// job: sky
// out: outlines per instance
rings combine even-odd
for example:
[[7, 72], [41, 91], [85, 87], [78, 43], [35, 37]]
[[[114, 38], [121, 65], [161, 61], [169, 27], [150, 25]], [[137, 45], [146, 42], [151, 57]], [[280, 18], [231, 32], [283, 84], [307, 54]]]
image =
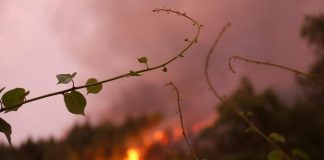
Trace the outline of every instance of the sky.
[[[203, 74], [204, 59], [213, 41], [221, 29], [227, 23], [231, 21], [232, 25], [227, 31], [215, 51], [215, 55], [211, 59], [211, 76], [218, 90], [225, 95], [229, 94], [237, 87], [242, 76], [247, 76], [259, 90], [272, 86], [286, 100], [298, 94], [294, 80], [294, 75], [280, 70], [238, 62], [234, 64], [238, 73], [233, 74], [229, 71], [227, 61], [230, 56], [237, 55], [260, 60], [283, 64], [306, 72], [313, 60], [312, 51], [300, 36], [299, 32], [305, 14], [318, 14], [324, 11], [324, 2], [320, 0], [275, 0], [271, 1], [261, 0], [207, 0], [203, 1], [195, 0], [182, 1], [166, 0], [151, 1], [147, 0], [126, 2], [114, 0], [36, 0], [24, 1], [0, 0], [0, 62], [1, 72], [0, 87], [6, 87], [7, 90], [18, 87], [23, 87], [30, 91], [29, 98], [71, 87], [67, 85], [57, 85], [56, 75], [62, 73], [70, 73], [77, 72], [76, 85], [83, 85], [88, 78], [94, 77], [100, 80], [107, 79], [131, 70], [141, 69], [145, 67], [137, 62], [136, 58], [146, 55], [149, 59], [149, 65], [160, 64], [177, 53], [187, 43], [182, 40], [192, 37], [195, 33], [195, 28], [184, 18], [163, 13], [155, 14], [152, 9], [165, 7], [185, 12], [204, 26], [200, 35], [198, 43], [186, 53], [185, 57], [168, 66], [168, 72], [154, 71], [144, 74], [140, 77], [132, 77], [114, 81], [104, 85], [103, 91], [98, 95], [87, 95], [86, 117], [71, 114], [66, 109], [61, 95], [26, 104], [17, 111], [0, 115], [4, 119], [12, 125], [12, 138], [13, 144], [17, 145], [29, 138], [40, 139], [51, 137], [62, 138], [72, 125], [89, 121], [94, 124], [104, 120], [119, 122], [127, 115], [137, 115], [156, 112], [162, 113], [165, 117], [164, 126], [177, 126], [176, 97], [170, 88], [164, 86], [165, 82], [173, 81], [180, 90], [185, 121], [188, 127], [203, 122], [209, 122], [215, 119], [215, 105], [219, 103], [208, 90]], [[0, 134], [0, 142], [5, 142], [5, 136]]]

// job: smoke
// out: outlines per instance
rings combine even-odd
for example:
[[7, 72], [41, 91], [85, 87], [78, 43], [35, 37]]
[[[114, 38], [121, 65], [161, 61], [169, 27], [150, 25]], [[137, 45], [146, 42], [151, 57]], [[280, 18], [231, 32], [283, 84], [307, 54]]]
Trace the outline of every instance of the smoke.
[[145, 67], [136, 63], [136, 58], [144, 55], [149, 57], [149, 64], [158, 64], [164, 61], [181, 49], [185, 44], [182, 40], [194, 35], [194, 29], [187, 21], [180, 17], [161, 13], [157, 15], [150, 12], [157, 7], [170, 7], [184, 12], [196, 19], [205, 26], [200, 37], [198, 45], [194, 46], [183, 59], [170, 65], [168, 73], [157, 72], [145, 74], [140, 80], [132, 78], [111, 84], [108, 91], [99, 96], [98, 100], [102, 101], [107, 100], [100, 109], [89, 111], [95, 115], [99, 114], [103, 118], [105, 114], [112, 119], [119, 119], [127, 115], [133, 115], [152, 112], [165, 112], [169, 114], [176, 111], [176, 102], [169, 96], [173, 94], [162, 87], [164, 83], [171, 80], [175, 82], [180, 89], [181, 95], [184, 100], [185, 116], [191, 124], [210, 116], [214, 109], [214, 105], [217, 101], [209, 93], [204, 80], [203, 69], [205, 54], [208, 50], [212, 42], [223, 25], [230, 21], [234, 24], [227, 32], [216, 50], [217, 54], [213, 58], [212, 71], [214, 81], [222, 93], [229, 93], [237, 84], [239, 77], [244, 74], [248, 74], [258, 88], [262, 89], [270, 85], [288, 91], [294, 86], [294, 78], [289, 73], [267, 68], [256, 68], [256, 66], [239, 63], [234, 65], [241, 74], [231, 75], [227, 67], [227, 58], [232, 55], [240, 55], [261, 60], [272, 61], [305, 70], [311, 61], [307, 48], [299, 37], [299, 28], [306, 13], [323, 10], [323, 2], [315, 0], [311, 2], [295, 1], [260, 1], [256, 0], [232, 1], [188, 1], [184, 2], [176, 1], [151, 1], [131, 2], [98, 0], [93, 2], [83, 1], [72, 1], [60, 3], [56, 14], [53, 15], [53, 29], [59, 36], [62, 43], [69, 52], [70, 56], [78, 60], [84, 66], [92, 69], [93, 74], [102, 77], [109, 77], [126, 72], [130, 69]]
[[[225, 34], [212, 59], [211, 67], [212, 79], [219, 91], [225, 94], [230, 94], [233, 89], [237, 87], [241, 75], [248, 75], [258, 90], [271, 86], [284, 95], [294, 96], [295, 92], [294, 76], [284, 71], [237, 62], [234, 66], [238, 72], [235, 76], [229, 72], [227, 61], [229, 56], [236, 55], [283, 64], [301, 70], [306, 70], [313, 60], [305, 43], [299, 36], [299, 30], [305, 14], [317, 13], [324, 10], [324, 2], [320, 0], [298, 1], [293, 0], [283, 1], [275, 0], [271, 1], [249, 0], [234, 1], [230, 0], [182, 1], [166, 0], [152, 1], [148, 0], [138, 1], [96, 0], [92, 1], [82, 0], [49, 0], [43, 1], [35, 0], [31, 2], [20, 2], [0, 1], [0, 33], [1, 67], [11, 69], [3, 72], [1, 82], [10, 88], [20, 86], [25, 86], [31, 89], [31, 97], [40, 95], [60, 88], [50, 84], [55, 84], [55, 74], [78, 71], [77, 84], [84, 83], [87, 78], [94, 77], [100, 80], [145, 67], [137, 62], [136, 58], [146, 55], [149, 59], [149, 65], [160, 64], [176, 54], [187, 43], [182, 40], [193, 37], [195, 30], [191, 23], [179, 16], [163, 13], [156, 14], [151, 12], [152, 9], [162, 7], [171, 8], [185, 12], [204, 26], [197, 45], [190, 49], [184, 57], [168, 66], [168, 72], [156, 71], [146, 73], [141, 77], [131, 77], [106, 84], [101, 94], [87, 96], [88, 104], [86, 111], [87, 116], [94, 121], [100, 121], [104, 119], [120, 121], [126, 116], [152, 112], [161, 112], [170, 124], [177, 119], [175, 94], [163, 85], [167, 82], [172, 81], [178, 86], [183, 101], [182, 105], [186, 123], [190, 125], [214, 116], [215, 104], [219, 102], [210, 94], [204, 79], [203, 70], [205, 55], [221, 28], [228, 22], [232, 22], [232, 26]], [[55, 99], [52, 103], [47, 102], [35, 103], [37, 109], [24, 109], [13, 116], [7, 116], [1, 117], [15, 124], [13, 139], [17, 139], [15, 133], [22, 134], [40, 132], [35, 137], [61, 131], [68, 122], [73, 123], [71, 115], [67, 114], [64, 106], [63, 102]], [[23, 118], [27, 113], [30, 123], [39, 124], [39, 114], [48, 119], [48, 123], [36, 130], [31, 131]], [[43, 113], [50, 112], [50, 117]]]

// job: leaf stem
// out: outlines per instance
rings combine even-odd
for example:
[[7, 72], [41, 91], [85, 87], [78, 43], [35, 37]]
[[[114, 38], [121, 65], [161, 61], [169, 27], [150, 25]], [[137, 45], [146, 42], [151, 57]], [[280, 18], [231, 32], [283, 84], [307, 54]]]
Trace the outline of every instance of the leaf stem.
[[73, 78], [72, 80], [72, 89], [76, 88], [75, 87], [75, 84]]

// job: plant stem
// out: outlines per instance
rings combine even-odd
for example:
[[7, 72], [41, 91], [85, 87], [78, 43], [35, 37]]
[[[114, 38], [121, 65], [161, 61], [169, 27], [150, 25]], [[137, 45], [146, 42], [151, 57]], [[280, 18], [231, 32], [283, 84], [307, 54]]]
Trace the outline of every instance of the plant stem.
[[248, 59], [243, 57], [237, 56], [233, 56], [229, 58], [229, 62], [228, 63], [230, 70], [234, 73], [236, 73], [234, 69], [232, 64], [232, 60], [239, 60], [244, 61], [248, 63], [252, 63], [256, 64], [269, 66], [279, 68], [288, 71], [292, 72], [298, 75], [303, 76], [312, 80], [321, 85], [321, 87], [324, 87], [324, 81], [321, 79], [313, 75], [305, 73], [301, 71], [288, 67], [278, 64], [267, 62], [260, 61]]
[[[200, 35], [201, 28], [202, 26], [196, 21], [190, 17], [185, 14], [178, 11], [175, 11], [171, 9], [154, 9], [153, 12], [159, 12], [161, 11], [169, 13], [173, 13], [177, 15], [181, 16], [187, 19], [193, 23], [197, 30], [195, 35], [192, 41], [187, 45], [179, 52], [176, 55], [165, 62], [159, 65], [157, 65], [153, 67], [148, 67], [145, 69], [134, 71], [136, 73], [142, 73], [154, 70], [165, 67], [166, 66], [185, 54], [188, 50], [190, 48], [195, 44], [197, 43], [199, 35]], [[38, 100], [49, 97], [62, 94], [69, 92], [73, 90], [77, 90], [92, 86], [99, 85], [97, 84], [102, 84], [113, 81], [119, 79], [131, 76], [130, 73], [126, 73], [118, 76], [91, 84], [88, 85], [74, 86], [71, 88], [51, 93], [40, 96], [34, 98], [28, 99], [23, 102], [10, 107], [2, 108], [0, 108], [0, 113], [15, 107]]]
[[186, 134], [184, 126], [183, 117], [181, 109], [181, 101], [179, 92], [177, 87], [171, 82], [167, 84], [167, 85], [171, 86], [176, 93], [177, 99], [177, 103], [179, 114], [179, 118], [182, 131], [183, 136], [190, 151], [192, 155], [195, 160], [199, 160], [196, 154], [193, 149], [193, 148], [189, 142], [189, 141]]
[[238, 116], [253, 129], [254, 132], [256, 133], [266, 141], [270, 144], [284, 156], [286, 160], [291, 160], [291, 159], [285, 151], [279, 146], [274, 142], [264, 133], [251, 121], [235, 106], [227, 102], [217, 91], [211, 82], [208, 70], [210, 59], [215, 47], [216, 47], [220, 40], [222, 36], [225, 32], [227, 28], [232, 24], [229, 23], [227, 24], [226, 24], [218, 35], [212, 46], [209, 51], [206, 58], [205, 63], [204, 72], [205, 70], [205, 77], [210, 90], [211, 90], [215, 97], [217, 97], [223, 104], [225, 106], [235, 113]]

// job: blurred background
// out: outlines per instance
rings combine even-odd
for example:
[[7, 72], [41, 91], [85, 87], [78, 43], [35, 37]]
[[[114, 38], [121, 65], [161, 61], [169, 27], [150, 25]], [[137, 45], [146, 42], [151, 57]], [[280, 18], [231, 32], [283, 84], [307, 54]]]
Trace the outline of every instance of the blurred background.
[[12, 88], [23, 87], [30, 91], [29, 98], [68, 88], [70, 85], [57, 85], [56, 74], [77, 72], [76, 85], [83, 85], [87, 79], [93, 77], [101, 80], [146, 67], [136, 61], [136, 57], [147, 56], [151, 66], [162, 63], [172, 57], [187, 44], [183, 39], [195, 36], [195, 29], [189, 21], [176, 15], [162, 13], [154, 14], [151, 9], [167, 7], [184, 12], [204, 26], [200, 35], [198, 43], [191, 48], [184, 57], [169, 65], [166, 73], [158, 70], [146, 73], [139, 77], [130, 77], [105, 84], [101, 93], [97, 95], [87, 95], [86, 117], [71, 114], [66, 109], [61, 95], [26, 104], [17, 111], [0, 116], [12, 125], [12, 141], [15, 148], [9, 148], [4, 135], [1, 135], [1, 159], [119, 159], [138, 160], [187, 159], [191, 158], [182, 136], [177, 110], [176, 97], [169, 87], [163, 85], [172, 80], [179, 89], [181, 96], [185, 127], [196, 152], [201, 159], [265, 159], [271, 147], [255, 134], [243, 132], [248, 126], [226, 109], [210, 92], [205, 81], [203, 70], [206, 54], [223, 26], [228, 22], [232, 23], [217, 47], [211, 61], [210, 69], [212, 81], [220, 92], [243, 109], [254, 113], [251, 119], [266, 133], [277, 132], [287, 137], [283, 148], [289, 152], [294, 147], [303, 149], [313, 159], [320, 159], [324, 144], [324, 121], [320, 118], [323, 113], [323, 92], [318, 84], [283, 70], [235, 61], [236, 75], [230, 72], [228, 66], [228, 58], [234, 55], [281, 64], [324, 78], [324, 15], [324, 2], [320, 0], [294, 0], [278, 1], [242, 0], [238, 2], [233, 0], [179, 1], [164, 0], [152, 1], [147, 0], [126, 2], [113, 0], [46, 0], [18, 1], [0, 0], [0, 60], [1, 74], [0, 87]]

